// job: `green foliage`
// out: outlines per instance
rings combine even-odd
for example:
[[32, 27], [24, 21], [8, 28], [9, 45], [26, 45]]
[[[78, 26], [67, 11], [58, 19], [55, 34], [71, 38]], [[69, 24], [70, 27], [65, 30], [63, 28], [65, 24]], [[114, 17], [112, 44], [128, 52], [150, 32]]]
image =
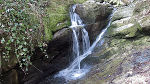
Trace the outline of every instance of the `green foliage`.
[[2, 66], [5, 67], [3, 66], [15, 65], [15, 63], [19, 63], [20, 67], [24, 67], [23, 66], [28, 70], [27, 68], [31, 62], [32, 51], [34, 51], [34, 47], [39, 45], [40, 44], [44, 42], [41, 40], [41, 36], [36, 38], [34, 38], [35, 33], [37, 36], [36, 32], [39, 32], [39, 28], [40, 28], [39, 22], [36, 17], [33, 17], [32, 10], [29, 5], [32, 2], [28, 0], [27, 1], [22, 0], [18, 0], [16, 1], [5, 1], [1, 4], [3, 4], [2, 8], [0, 12], [1, 12], [0, 21], [0, 30], [4, 32], [0, 37], [0, 42], [2, 46], [0, 47], [2, 50], [1, 49], [2, 59]]

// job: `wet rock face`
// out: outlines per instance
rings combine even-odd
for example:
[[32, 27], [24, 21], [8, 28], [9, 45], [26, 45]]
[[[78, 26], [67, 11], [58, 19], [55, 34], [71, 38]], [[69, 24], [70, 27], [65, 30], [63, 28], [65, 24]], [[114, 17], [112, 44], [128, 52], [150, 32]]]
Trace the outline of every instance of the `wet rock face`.
[[94, 42], [97, 36], [101, 31], [103, 29], [104, 29], [108, 22], [108, 18], [110, 14], [111, 14], [113, 9], [110, 4], [99, 3], [103, 1], [100, 1], [89, 0], [87, 1], [86, 2], [82, 4], [78, 4], [76, 9], [77, 15], [78, 13], [80, 17], [83, 21], [85, 25], [86, 23], [86, 30], [88, 31], [91, 43], [93, 43], [93, 40]]
[[53, 40], [49, 42], [47, 52], [49, 55], [50, 56], [53, 58], [51, 59], [56, 61], [54, 61], [54, 65], [55, 65], [59, 68], [58, 70], [65, 68], [69, 63], [70, 60], [71, 62], [71, 56], [69, 56], [73, 53], [71, 53], [72, 49], [72, 30], [68, 28], [64, 28], [66, 29], [63, 29], [57, 32], [54, 36]]
[[77, 5], [76, 11], [78, 15], [79, 13], [80, 18], [82, 19], [85, 24], [90, 24], [101, 21], [105, 19], [107, 19], [107, 17], [111, 14], [112, 10], [112, 8], [110, 4], [105, 4], [98, 2], [97, 2], [93, 0], [94, 1], [90, 0], [92, 1], [88, 1], [82, 4]]

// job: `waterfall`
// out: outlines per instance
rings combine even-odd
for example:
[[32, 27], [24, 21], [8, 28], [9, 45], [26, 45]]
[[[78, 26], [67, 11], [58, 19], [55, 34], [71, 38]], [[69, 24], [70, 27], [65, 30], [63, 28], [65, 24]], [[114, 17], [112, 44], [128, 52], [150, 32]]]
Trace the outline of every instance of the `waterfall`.
[[[73, 5], [71, 9], [70, 10], [71, 25], [70, 28], [72, 29], [73, 33], [72, 37], [73, 39], [73, 51], [72, 55], [76, 58], [78, 58], [76, 62], [78, 63], [76, 64], [78, 65], [74, 66], [80, 70], [80, 53], [84, 53], [90, 46], [90, 43], [88, 33], [84, 27], [84, 25], [82, 21], [77, 13], [75, 13], [76, 5]], [[80, 29], [82, 33], [82, 48], [80, 49], [79, 34], [80, 30], [79, 32]], [[80, 51], [81, 50], [83, 51]]]
[[[93, 53], [92, 52], [97, 44], [98, 42], [103, 41], [103, 39], [102, 41], [104, 35], [111, 23], [112, 14], [111, 16], [110, 14], [109, 21], [109, 22], [107, 26], [102, 31], [98, 36], [91, 46], [90, 47], [90, 42], [89, 38], [88, 33], [84, 27], [84, 25], [82, 21], [77, 13], [75, 13], [76, 5], [73, 5], [71, 9], [70, 10], [70, 16], [72, 25], [69, 27], [72, 29], [73, 33], [73, 54], [72, 54], [75, 58], [68, 68], [65, 69], [59, 72], [55, 77], [63, 77], [67, 80], [73, 80], [78, 79], [85, 75], [89, 70], [89, 69], [82, 67], [80, 67], [80, 65], [81, 61], [89, 55]], [[82, 38], [81, 36], [82, 40], [82, 42], [80, 45], [79, 38], [80, 35], [79, 34], [80, 31], [78, 30], [81, 30]], [[81, 44], [82, 46], [82, 47], [80, 46]]]

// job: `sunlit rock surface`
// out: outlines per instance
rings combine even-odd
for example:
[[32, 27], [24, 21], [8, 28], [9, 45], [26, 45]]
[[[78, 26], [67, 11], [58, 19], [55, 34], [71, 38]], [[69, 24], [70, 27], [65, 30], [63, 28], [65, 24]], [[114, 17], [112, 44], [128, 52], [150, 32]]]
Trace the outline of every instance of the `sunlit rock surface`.
[[150, 82], [149, 80], [150, 76], [150, 69], [149, 65], [150, 61], [150, 40], [149, 31], [148, 31], [150, 27], [149, 17], [150, 15], [149, 10], [150, 0], [146, 0], [142, 1], [138, 0], [133, 3], [132, 3], [127, 6], [118, 7], [113, 17], [113, 21], [105, 37], [107, 40], [104, 45], [103, 45], [101, 50], [99, 50], [92, 55], [94, 57], [99, 57], [99, 63], [92, 69], [90, 73], [89, 73], [82, 79], [76, 81], [72, 81], [71, 84], [149, 84]]

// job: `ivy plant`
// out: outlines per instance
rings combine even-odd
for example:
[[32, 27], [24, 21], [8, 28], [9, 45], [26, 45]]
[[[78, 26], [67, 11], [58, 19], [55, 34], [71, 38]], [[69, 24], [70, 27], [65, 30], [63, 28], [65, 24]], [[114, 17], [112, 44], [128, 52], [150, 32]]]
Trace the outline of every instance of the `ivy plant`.
[[1, 2], [0, 17], [0, 31], [4, 31], [3, 32], [0, 36], [0, 46], [1, 50], [0, 50], [2, 55], [2, 59], [4, 59], [4, 61], [2, 61], [2, 67], [4, 62], [9, 62], [13, 59], [17, 59], [17, 63], [19, 63], [20, 67], [27, 71], [28, 71], [28, 66], [33, 63], [31, 63], [31, 57], [33, 53], [34, 49], [35, 46], [39, 46], [42, 47], [41, 45], [45, 42], [40, 38], [42, 38], [42, 34], [41, 36], [36, 36], [34, 35], [38, 35], [41, 25], [40, 27], [40, 22], [36, 16], [37, 15], [33, 15], [34, 13], [31, 8], [30, 5], [31, 3], [32, 5], [34, 1], [32, 0], [21, 0], [9, 1], [10, 0]]

